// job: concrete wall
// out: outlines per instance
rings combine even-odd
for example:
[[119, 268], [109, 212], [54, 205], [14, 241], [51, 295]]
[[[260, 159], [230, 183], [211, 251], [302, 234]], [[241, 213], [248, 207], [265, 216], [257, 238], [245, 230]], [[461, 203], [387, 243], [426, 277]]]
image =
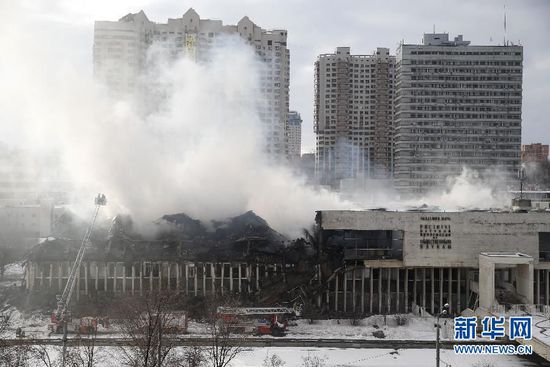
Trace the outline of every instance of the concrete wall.
[[538, 264], [539, 253], [538, 232], [550, 232], [550, 213], [518, 213], [504, 212], [500, 213], [482, 212], [392, 212], [370, 211], [321, 211], [321, 225], [324, 230], [404, 230], [403, 261], [404, 266], [462, 267], [478, 267], [478, 257], [481, 252], [508, 251], [519, 252], [532, 256]]

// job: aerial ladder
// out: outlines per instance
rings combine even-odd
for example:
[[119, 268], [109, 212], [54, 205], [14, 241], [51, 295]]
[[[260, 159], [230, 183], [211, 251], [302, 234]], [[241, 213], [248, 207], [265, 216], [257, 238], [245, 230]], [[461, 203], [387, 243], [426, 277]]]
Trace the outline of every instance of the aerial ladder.
[[90, 238], [101, 206], [105, 206], [107, 202], [105, 195], [99, 193], [95, 200], [95, 207], [92, 220], [83, 238], [75, 260], [70, 270], [67, 282], [61, 295], [57, 297], [57, 307], [52, 314], [51, 319], [51, 328], [53, 333], [63, 333], [63, 358], [65, 355], [66, 344], [67, 338], [67, 325], [70, 320], [70, 314], [68, 308], [79, 272], [80, 272], [80, 267], [86, 248], [90, 243]]

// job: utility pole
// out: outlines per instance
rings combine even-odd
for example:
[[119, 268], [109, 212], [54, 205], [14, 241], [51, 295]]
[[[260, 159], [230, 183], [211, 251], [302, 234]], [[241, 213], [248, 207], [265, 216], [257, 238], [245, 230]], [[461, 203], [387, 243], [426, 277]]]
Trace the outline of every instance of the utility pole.
[[440, 322], [440, 317], [446, 315], [448, 311], [449, 305], [448, 303], [447, 303], [443, 305], [443, 309], [441, 311], [437, 316], [436, 327], [436, 367], [440, 367], [440, 327], [441, 329]]

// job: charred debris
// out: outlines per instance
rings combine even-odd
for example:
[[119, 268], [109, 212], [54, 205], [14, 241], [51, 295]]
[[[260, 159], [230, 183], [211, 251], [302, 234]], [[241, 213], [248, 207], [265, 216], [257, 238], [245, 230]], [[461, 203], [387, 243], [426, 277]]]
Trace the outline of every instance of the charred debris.
[[[215, 220], [204, 222], [193, 218], [184, 213], [165, 215], [154, 223], [156, 234], [151, 238], [146, 238], [135, 229], [132, 219], [128, 216], [117, 216], [109, 223], [97, 229], [91, 239], [91, 245], [86, 251], [84, 259], [88, 261], [111, 261], [128, 262], [144, 260], [153, 261], [228, 262], [237, 261], [241, 262], [297, 264], [306, 260], [314, 251], [307, 246], [303, 238], [292, 240], [271, 228], [267, 222], [251, 210], [240, 215], [222, 220]], [[76, 235], [71, 237], [49, 237], [33, 248], [28, 255], [30, 261], [72, 261], [76, 255], [80, 240]], [[71, 229], [70, 233], [77, 234], [78, 230]]]

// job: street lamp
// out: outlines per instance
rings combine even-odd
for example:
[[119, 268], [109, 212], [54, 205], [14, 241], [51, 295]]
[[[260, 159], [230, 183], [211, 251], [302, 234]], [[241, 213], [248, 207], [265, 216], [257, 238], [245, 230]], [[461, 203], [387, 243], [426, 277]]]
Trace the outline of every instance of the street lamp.
[[440, 367], [440, 327], [441, 329], [440, 322], [440, 317], [446, 315], [447, 315], [449, 307], [449, 303], [445, 303], [441, 311], [437, 316], [436, 327], [436, 367]]

